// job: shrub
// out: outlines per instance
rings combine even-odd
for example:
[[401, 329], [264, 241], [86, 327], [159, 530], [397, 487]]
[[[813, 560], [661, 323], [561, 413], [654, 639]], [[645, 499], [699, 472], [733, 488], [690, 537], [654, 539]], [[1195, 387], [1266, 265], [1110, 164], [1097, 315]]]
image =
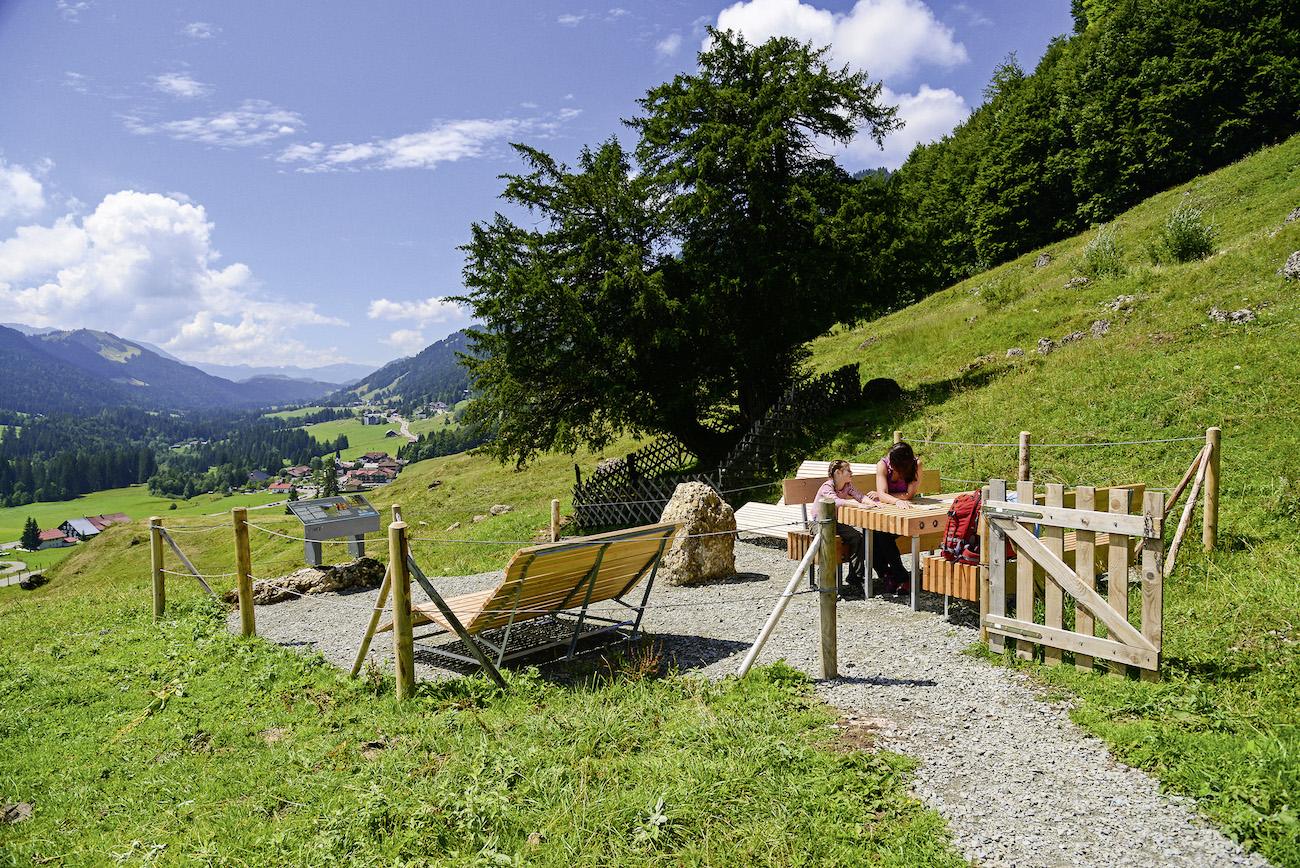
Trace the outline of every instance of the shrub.
[[1005, 307], [1023, 296], [1024, 290], [1019, 280], [1009, 275], [1004, 275], [984, 283], [976, 289], [976, 293], [985, 307], [990, 310], [997, 310]]
[[1148, 247], [1148, 252], [1156, 265], [1162, 262], [1185, 263], [1203, 259], [1214, 253], [1216, 231], [1214, 226], [1206, 220], [1201, 210], [1183, 203], [1173, 210], [1161, 228], [1157, 241]]
[[1122, 276], [1127, 271], [1122, 258], [1123, 250], [1118, 239], [1118, 230], [1114, 223], [1098, 227], [1095, 235], [1084, 248], [1082, 270], [1089, 277], [1093, 279]]

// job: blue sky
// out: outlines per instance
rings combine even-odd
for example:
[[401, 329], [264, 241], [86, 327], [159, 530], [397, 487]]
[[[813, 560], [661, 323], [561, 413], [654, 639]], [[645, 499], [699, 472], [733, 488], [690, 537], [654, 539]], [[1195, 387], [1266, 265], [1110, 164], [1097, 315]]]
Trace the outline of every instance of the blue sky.
[[707, 24], [738, 29], [755, 41], [780, 33], [831, 46], [832, 56], [879, 79], [909, 125], [880, 151], [864, 137], [838, 154], [847, 169], [899, 165], [914, 143], [943, 135], [976, 105], [995, 65], [1013, 51], [1031, 69], [1052, 37], [1070, 30], [1069, 2], [923, 2], [915, 0], [693, 2], [324, 2], [0, 0], [0, 320], [39, 326], [98, 328], [157, 344], [184, 359], [220, 363], [317, 365], [343, 361], [377, 364], [413, 352], [466, 324], [464, 313], [441, 299], [457, 293], [469, 226], [499, 208], [500, 174], [520, 168], [507, 143], [522, 140], [571, 162], [581, 147], [620, 134], [647, 89], [693, 67]]

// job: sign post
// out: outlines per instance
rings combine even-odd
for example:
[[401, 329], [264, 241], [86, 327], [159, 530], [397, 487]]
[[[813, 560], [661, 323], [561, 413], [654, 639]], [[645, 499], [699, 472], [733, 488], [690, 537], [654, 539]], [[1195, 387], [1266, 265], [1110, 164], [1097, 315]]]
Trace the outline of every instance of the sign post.
[[328, 539], [349, 538], [348, 550], [355, 557], [362, 557], [365, 552], [364, 533], [380, 531], [380, 515], [363, 496], [356, 494], [298, 501], [287, 504], [290, 511], [304, 524], [304, 552], [307, 563], [318, 567], [322, 562], [322, 541]]

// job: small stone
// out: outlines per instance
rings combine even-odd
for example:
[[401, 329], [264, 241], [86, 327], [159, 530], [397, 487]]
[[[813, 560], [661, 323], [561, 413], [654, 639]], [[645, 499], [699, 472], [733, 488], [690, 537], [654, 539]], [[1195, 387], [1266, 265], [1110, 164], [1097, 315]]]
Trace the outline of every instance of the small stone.
[[1082, 340], [1086, 336], [1084, 332], [1080, 331], [1076, 331], [1062, 337], [1059, 344], [1064, 345]]
[[860, 350], [865, 350], [880, 339], [877, 335], [871, 335], [864, 339], [857, 347]]
[[1300, 220], [1300, 207], [1292, 210], [1283, 221], [1284, 225]]
[[1044, 337], [1039, 339], [1037, 346], [1037, 353], [1041, 355], [1049, 355], [1057, 346], [1055, 342], [1049, 338]]
[[1110, 302], [1101, 305], [1113, 311], [1117, 311], [1132, 306], [1136, 300], [1134, 296], [1130, 295], [1120, 295]]
[[1092, 337], [1099, 338], [1108, 334], [1111, 324], [1109, 320], [1097, 320], [1092, 323], [1090, 329]]
[[1291, 253], [1288, 257], [1286, 261], [1277, 273], [1287, 280], [1300, 280], [1300, 249]]
[[487, 519], [488, 515], [483, 514], [472, 516], [472, 522], [477, 523], [481, 522]]
[[1234, 324], [1243, 324], [1251, 322], [1256, 319], [1256, 315], [1253, 310], [1246, 308], [1230, 312], [1222, 310], [1216, 306], [1211, 308], [1208, 315], [1210, 320], [1216, 322]]
[[1053, 258], [1050, 253], [1043, 252], [1037, 257], [1034, 263], [1034, 268], [1041, 268], [1045, 267], [1051, 263]]
[[21, 802], [12, 804], [6, 803], [0, 806], [0, 819], [6, 824], [13, 824], [27, 820], [31, 818], [33, 814], [34, 808], [31, 803]]
[[1007, 349], [1006, 354], [1006, 358], [1022, 357], [1026, 354], [1023, 349], [1016, 347]]
[[458, 522], [454, 522], [445, 528], [444, 532], [448, 532], [456, 530], [461, 527], [461, 522], [457, 521]]
[[489, 508], [489, 514], [493, 516], [499, 516], [511, 512], [513, 508], [511, 505], [501, 504], [495, 504]]
[[1087, 285], [1091, 282], [1088, 277], [1081, 276], [1077, 276], [1067, 281], [1064, 285], [1064, 289], [1076, 289]]

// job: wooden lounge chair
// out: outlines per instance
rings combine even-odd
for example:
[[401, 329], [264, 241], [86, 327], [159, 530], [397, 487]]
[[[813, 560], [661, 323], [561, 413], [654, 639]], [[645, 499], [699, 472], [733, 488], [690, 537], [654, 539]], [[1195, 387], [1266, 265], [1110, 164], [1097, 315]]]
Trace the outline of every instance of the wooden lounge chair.
[[[412, 626], [433, 623], [440, 629], [417, 638], [425, 638], [454, 633], [466, 644], [477, 642], [479, 654], [469, 657], [439, 648], [430, 648], [436, 653], [466, 662], [487, 665], [487, 657], [495, 657], [496, 664], [545, 649], [567, 644], [570, 658], [581, 638], [612, 631], [636, 638], [661, 557], [680, 525], [673, 523], [661, 523], [520, 549], [510, 561], [500, 582], [490, 589], [442, 599], [411, 558], [412, 573], [433, 602], [412, 604]], [[510, 650], [511, 629], [519, 623], [544, 618], [564, 627], [572, 620], [572, 634], [548, 641]], [[626, 618], [611, 618], [590, 614], [590, 605], [602, 601], [613, 601], [626, 608]], [[623, 598], [645, 579], [639, 603], [627, 603]], [[505, 628], [497, 643], [482, 636], [485, 631]], [[391, 618], [378, 628], [380, 632], [393, 629]], [[576, 619], [557, 619], [560, 613], [575, 615]]]

